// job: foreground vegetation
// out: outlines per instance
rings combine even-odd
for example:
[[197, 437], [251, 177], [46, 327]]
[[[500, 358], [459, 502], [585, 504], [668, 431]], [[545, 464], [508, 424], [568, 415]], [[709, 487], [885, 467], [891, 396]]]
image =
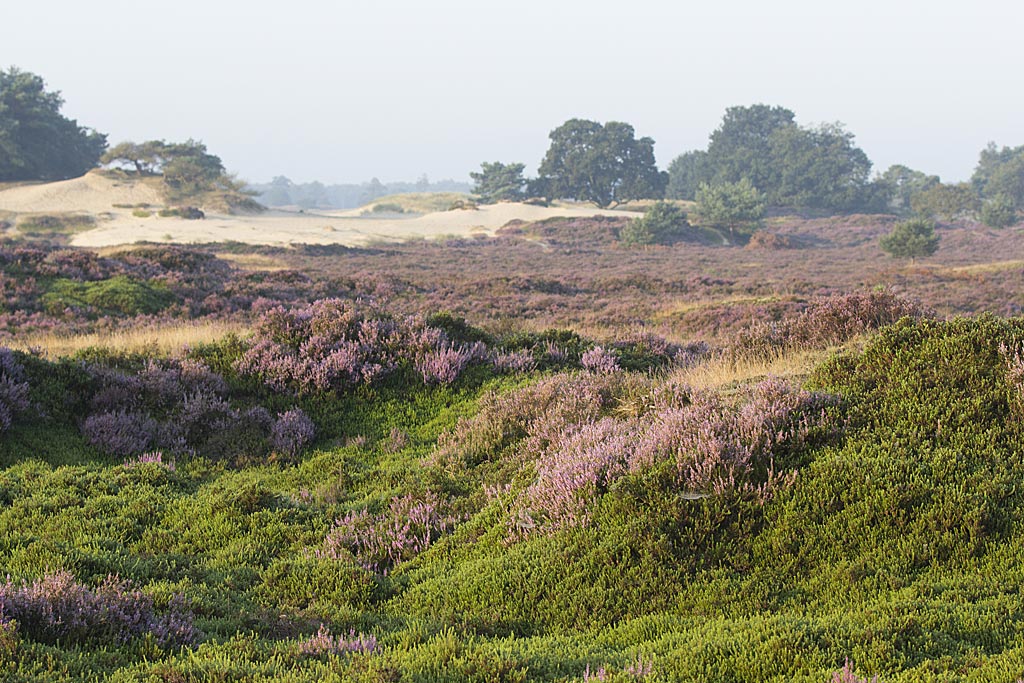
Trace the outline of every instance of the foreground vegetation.
[[[826, 680], [846, 665], [848, 679], [1006, 681], [1024, 674], [1020, 601], [1024, 406], [1024, 322], [987, 316], [941, 322], [887, 293], [824, 300], [782, 323], [746, 327], [726, 353], [704, 345], [678, 346], [647, 334], [600, 345], [569, 332], [491, 334], [446, 315], [410, 320], [361, 304], [321, 302], [308, 309], [268, 310], [251, 338], [230, 337], [165, 358], [93, 351], [59, 361], [7, 353], [0, 359], [4, 432], [0, 438], [0, 572], [11, 577], [0, 588], [0, 670], [5, 680], [479, 680]], [[760, 378], [699, 389], [685, 381], [703, 364], [815, 351], [823, 360], [802, 380]]]

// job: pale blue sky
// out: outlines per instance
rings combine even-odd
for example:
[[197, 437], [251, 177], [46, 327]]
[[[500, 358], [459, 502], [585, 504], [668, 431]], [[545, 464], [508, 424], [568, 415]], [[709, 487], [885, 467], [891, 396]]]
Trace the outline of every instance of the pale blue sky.
[[594, 0], [519, 0], [502, 4], [468, 0], [248, 1], [39, 0], [5, 3], [0, 10], [0, 69], [12, 65], [40, 74], [66, 97], [65, 113], [108, 134], [112, 143], [127, 139], [201, 139], [242, 177], [261, 182], [281, 173], [297, 181], [356, 182], [376, 176], [383, 180], [464, 178], [483, 161], [522, 161], [534, 170], [546, 149], [550, 130], [571, 117], [625, 121], [654, 140], [662, 168], [683, 151], [704, 147], [727, 106], [760, 102], [790, 107], [801, 122], [843, 121], [880, 170], [899, 162], [953, 181], [968, 178], [985, 143], [1024, 145], [1024, 39], [1024, 3], [1007, 0], [862, 0], [840, 3], [817, 0], [622, 1]]

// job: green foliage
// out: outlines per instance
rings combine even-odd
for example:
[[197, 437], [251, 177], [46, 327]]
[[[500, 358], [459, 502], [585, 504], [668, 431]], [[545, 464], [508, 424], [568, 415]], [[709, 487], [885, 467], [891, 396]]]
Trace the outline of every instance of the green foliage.
[[631, 221], [620, 230], [620, 238], [623, 243], [629, 245], [640, 245], [663, 244], [669, 243], [681, 237], [689, 227], [685, 211], [671, 202], [657, 202], [646, 210], [642, 217]]
[[374, 204], [371, 210], [372, 213], [394, 213], [401, 214], [406, 212], [400, 204], [384, 202]]
[[0, 182], [31, 180], [54, 181], [80, 176], [96, 166], [107, 145], [105, 136], [59, 114], [64, 101], [58, 92], [47, 92], [42, 77], [12, 67], [5, 71], [0, 70]]
[[1015, 202], [1012, 198], [1004, 194], [998, 194], [983, 202], [981, 212], [981, 219], [984, 224], [990, 227], [997, 228], [1004, 228], [1014, 225], [1017, 221], [1017, 211]]
[[147, 218], [152, 216], [153, 212], [147, 209], [133, 209], [132, 214], [134, 217], [141, 218]]
[[733, 234], [738, 229], [753, 226], [764, 216], [765, 205], [762, 195], [749, 180], [743, 179], [738, 182], [725, 182], [714, 185], [702, 184], [697, 191], [697, 210], [702, 222], [717, 226], [727, 227]]
[[676, 159], [670, 167], [669, 197], [695, 199], [701, 183], [713, 186], [749, 181], [770, 205], [827, 209], [844, 211], [863, 208], [880, 202], [881, 187], [869, 182], [871, 163], [864, 152], [854, 144], [854, 136], [838, 124], [825, 124], [815, 127], [798, 127], [793, 111], [780, 107], [759, 104], [727, 108], [720, 127], [712, 133], [707, 151], [690, 152]]
[[672, 161], [668, 167], [669, 179], [666, 189], [665, 196], [670, 199], [695, 200], [697, 189], [707, 176], [706, 166], [707, 162], [707, 152], [700, 150], [696, 150], [682, 154]]
[[882, 237], [879, 242], [881, 248], [895, 258], [908, 258], [912, 260], [919, 258], [930, 256], [938, 249], [940, 238], [934, 232], [934, 223], [926, 219], [911, 219], [896, 224], [892, 232]]
[[951, 221], [961, 219], [973, 219], [978, 213], [981, 207], [979, 197], [974, 187], [968, 183], [962, 183], [955, 185], [948, 185], [939, 183], [911, 195], [910, 204], [914, 213], [926, 218], [934, 218]]
[[174, 301], [174, 297], [165, 284], [153, 281], [141, 282], [122, 275], [105, 280], [83, 282], [67, 279], [57, 279], [51, 283], [42, 297], [42, 301], [47, 310], [54, 314], [59, 314], [66, 309], [85, 309], [94, 315], [115, 314], [129, 315], [154, 314], [168, 307]]
[[40, 235], [67, 234], [95, 227], [95, 219], [92, 215], [72, 214], [45, 214], [43, 215], [31, 215], [23, 217], [18, 221], [17, 226], [22, 233], [29, 235]]
[[980, 154], [979, 161], [971, 180], [971, 184], [983, 198], [991, 199], [1001, 195], [1012, 201], [1014, 209], [1024, 209], [1024, 146], [1014, 148], [1006, 147], [999, 148], [991, 142]]
[[490, 204], [502, 201], [519, 201], [524, 198], [526, 182], [523, 176], [525, 164], [519, 163], [504, 164], [500, 162], [482, 162], [480, 172], [470, 172], [470, 177], [474, 182], [473, 193], [480, 203]]
[[531, 187], [531, 195], [590, 201], [603, 208], [636, 199], [663, 197], [668, 175], [657, 170], [653, 152], [654, 140], [647, 137], [636, 139], [633, 127], [627, 123], [611, 122], [603, 125], [597, 122], [578, 119], [571, 119], [550, 133], [551, 144], [538, 170], [538, 177]]
[[888, 208], [898, 214], [909, 214], [912, 210], [911, 200], [914, 195], [940, 185], [940, 180], [938, 176], [930, 176], [902, 165], [893, 165], [882, 174], [879, 179], [888, 196]]
[[[589, 525], [511, 541], [508, 498], [536, 475], [521, 437], [502, 432], [474, 435], [495, 445], [466, 470], [431, 462], [441, 435], [470, 417], [524, 379], [440, 390], [409, 382], [325, 403], [337, 441], [297, 462], [264, 464], [233, 470], [199, 456], [172, 472], [156, 465], [128, 466], [102, 461], [77, 437], [75, 404], [56, 410], [62, 396], [79, 395], [81, 364], [23, 357], [40, 414], [0, 440], [0, 575], [19, 581], [64, 568], [92, 587], [110, 573], [137, 584], [161, 610], [180, 592], [207, 638], [193, 648], [168, 648], [146, 639], [93, 646], [43, 642], [0, 619], [0, 678], [13, 681], [77, 680], [372, 681], [575, 681], [604, 669], [604, 680], [638, 680], [630, 671], [651, 667], [647, 680], [824, 681], [851, 659], [850, 670], [891, 683], [934, 681], [993, 683], [1016, 680], [1024, 669], [1019, 587], [1024, 578], [1023, 405], [1018, 355], [1024, 344], [1024, 321], [986, 317], [948, 321], [901, 321], [816, 369], [812, 386], [842, 396], [842, 432], [821, 435], [795, 457], [801, 468], [793, 484], [761, 507], [740, 496], [693, 498], [673, 484], [673, 473], [654, 470], [626, 475], [601, 492]], [[455, 531], [383, 577], [346, 559], [330, 560], [314, 555], [336, 519], [356, 510], [383, 510], [394, 496], [426, 491], [442, 492], [460, 517]], [[298, 645], [322, 625], [335, 634], [372, 633], [380, 642], [374, 653], [300, 655]], [[635, 404], [638, 413], [668, 385], [647, 375], [629, 375], [611, 389], [605, 418]], [[206, 361], [229, 365], [238, 352], [228, 342], [192, 350]], [[522, 335], [520, 345], [581, 342], [570, 332]], [[404, 448], [391, 450], [378, 438], [396, 427], [410, 436]], [[481, 482], [499, 470], [507, 476], [486, 492]], [[232, 380], [232, 394], [247, 395], [248, 389]], [[369, 436], [345, 447], [342, 437]]]

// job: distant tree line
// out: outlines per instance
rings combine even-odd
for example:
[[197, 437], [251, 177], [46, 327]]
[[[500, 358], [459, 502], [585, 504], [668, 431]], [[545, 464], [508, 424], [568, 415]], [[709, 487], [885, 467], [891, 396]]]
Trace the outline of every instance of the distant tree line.
[[468, 193], [472, 189], [469, 183], [451, 180], [431, 181], [424, 175], [414, 182], [389, 182], [385, 184], [376, 178], [360, 184], [336, 184], [326, 185], [320, 182], [296, 183], [284, 176], [278, 176], [268, 183], [251, 183], [247, 186], [262, 204], [275, 207], [294, 206], [304, 209], [334, 209], [355, 208], [369, 203], [376, 199], [387, 195], [414, 192], [451, 192]]
[[551, 132], [549, 149], [538, 167], [537, 178], [525, 179], [523, 163], [484, 162], [479, 172], [471, 173], [476, 197], [483, 203], [537, 198], [588, 201], [600, 207], [611, 207], [637, 199], [696, 200], [699, 214], [731, 229], [762, 215], [766, 207], [820, 210], [830, 212], [876, 212], [945, 220], [977, 219], [996, 227], [1014, 224], [1024, 207], [1024, 147], [997, 147], [991, 143], [982, 153], [970, 183], [943, 184], [940, 178], [897, 164], [872, 178], [872, 163], [840, 122], [808, 127], [796, 124], [794, 111], [781, 107], [758, 104], [728, 108], [719, 127], [711, 133], [707, 149], [686, 152], [672, 161], [666, 173], [658, 170], [654, 157], [654, 141], [648, 137], [637, 138], [630, 124], [571, 119]]

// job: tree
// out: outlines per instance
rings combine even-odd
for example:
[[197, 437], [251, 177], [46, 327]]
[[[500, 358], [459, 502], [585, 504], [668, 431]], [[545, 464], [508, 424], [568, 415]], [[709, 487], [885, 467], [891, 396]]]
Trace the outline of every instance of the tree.
[[804, 128], [794, 125], [778, 127], [768, 139], [768, 158], [774, 167], [770, 185], [759, 188], [766, 193], [769, 202], [776, 205], [845, 210], [850, 210], [862, 206], [867, 198], [868, 183], [872, 164], [864, 152], [853, 144], [854, 136], [838, 124], [824, 124], [815, 128]]
[[978, 164], [971, 179], [971, 184], [981, 197], [991, 197], [1001, 193], [1013, 200], [1016, 208], [1024, 208], [1024, 146], [1014, 148], [1006, 147], [999, 148], [991, 141], [980, 154]]
[[940, 183], [911, 196], [910, 202], [914, 213], [926, 218], [938, 218], [951, 221], [963, 218], [974, 218], [981, 208], [980, 199], [974, 187], [968, 183], [962, 183], [954, 185], [948, 185]]
[[775, 186], [777, 168], [772, 156], [772, 139], [779, 129], [796, 128], [794, 112], [782, 107], [757, 104], [750, 106], [738, 106], [727, 108], [721, 124], [711, 135], [707, 155], [707, 175], [703, 180], [710, 184], [737, 183], [745, 178], [761, 191]]
[[1015, 224], [1017, 220], [1017, 213], [1014, 200], [1005, 194], [998, 194], [984, 201], [981, 211], [981, 220], [985, 225], [995, 228], [1002, 228], [1011, 226]]
[[526, 182], [523, 176], [525, 164], [519, 163], [504, 164], [500, 162], [482, 162], [480, 172], [473, 172], [469, 174], [475, 185], [472, 191], [481, 203], [490, 204], [502, 201], [518, 201], [523, 199]]
[[47, 181], [60, 180], [80, 176], [96, 166], [106, 147], [106, 136], [61, 115], [63, 100], [58, 92], [47, 92], [42, 77], [12, 67], [6, 71], [0, 71], [0, 181], [42, 180]]
[[537, 181], [531, 184], [531, 191], [553, 198], [565, 198], [590, 201], [603, 208], [635, 199], [663, 197], [668, 175], [657, 170], [653, 150], [654, 141], [647, 137], [636, 139], [633, 127], [622, 122], [610, 122], [604, 125], [593, 121], [571, 119], [550, 133], [551, 144], [539, 168]]
[[131, 165], [139, 175], [154, 174], [160, 171], [163, 164], [167, 161], [169, 148], [174, 147], [162, 141], [153, 140], [141, 143], [129, 142], [122, 142], [110, 149], [99, 159], [103, 165]]
[[746, 227], [759, 221], [764, 216], [765, 206], [762, 195], [749, 180], [743, 179], [736, 183], [701, 184], [696, 194], [697, 211], [702, 221], [718, 227], [727, 227], [733, 235], [738, 228]]
[[657, 202], [646, 210], [641, 218], [634, 219], [621, 229], [620, 238], [623, 243], [629, 245], [640, 245], [667, 244], [680, 237], [689, 227], [687, 215], [683, 209], [670, 202]]
[[912, 212], [911, 199], [913, 195], [927, 190], [940, 184], [940, 180], [938, 176], [926, 174], [903, 165], [896, 164], [889, 167], [878, 179], [888, 196], [887, 206], [893, 211], [900, 214], [906, 214]]
[[667, 198], [694, 201], [698, 187], [705, 179], [708, 152], [699, 150], [683, 153], [672, 161], [668, 168], [669, 179], [665, 194]]
[[938, 248], [940, 239], [934, 232], [934, 222], [921, 218], [917, 218], [897, 223], [892, 232], [882, 237], [879, 243], [881, 248], [895, 258], [908, 258], [912, 260], [933, 255]]

